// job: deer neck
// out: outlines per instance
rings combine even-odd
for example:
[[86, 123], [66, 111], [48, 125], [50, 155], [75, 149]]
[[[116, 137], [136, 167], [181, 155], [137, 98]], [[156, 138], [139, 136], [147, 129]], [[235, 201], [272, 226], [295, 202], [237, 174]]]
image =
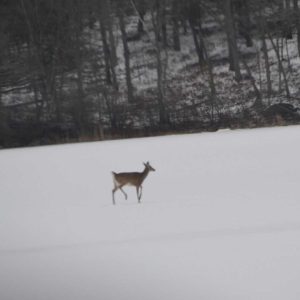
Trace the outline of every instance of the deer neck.
[[143, 182], [148, 175], [149, 173], [149, 169], [145, 167], [144, 172], [143, 170], [142, 175], [141, 182]]

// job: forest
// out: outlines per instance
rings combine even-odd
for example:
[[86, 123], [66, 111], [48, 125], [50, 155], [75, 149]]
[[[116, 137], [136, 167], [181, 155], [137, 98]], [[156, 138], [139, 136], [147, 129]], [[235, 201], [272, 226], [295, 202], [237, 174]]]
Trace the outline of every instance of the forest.
[[298, 112], [300, 97], [300, 17], [298, 0], [133, 0], [1, 0], [0, 5], [0, 148], [112, 139], [190, 132], [214, 131], [223, 128], [248, 128], [279, 125], [300, 124], [300, 116]]

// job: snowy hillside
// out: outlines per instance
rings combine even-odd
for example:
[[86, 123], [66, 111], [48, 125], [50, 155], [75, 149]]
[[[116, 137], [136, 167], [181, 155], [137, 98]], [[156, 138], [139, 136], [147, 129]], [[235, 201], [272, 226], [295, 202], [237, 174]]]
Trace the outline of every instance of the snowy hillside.
[[[300, 213], [299, 190], [300, 150], [299, 125], [274, 129], [261, 129], [185, 135], [151, 138], [10, 150], [1, 150], [0, 155], [0, 299], [7, 300], [95, 300], [161, 300], [203, 299], [208, 300], [258, 300], [298, 300], [300, 296]], [[120, 191], [116, 193], [116, 206], [112, 205], [111, 193], [112, 185], [111, 171], [140, 171], [143, 167], [142, 162], [148, 160], [157, 169], [146, 178], [141, 205], [137, 203], [135, 189], [130, 187], [125, 188], [129, 196], [127, 202]]]
[[212, 131], [227, 128], [231, 129], [300, 124], [300, 88], [300, 10], [298, 1], [278, 0], [274, 1], [244, 0], [209, 1], [195, 0], [182, 1], [178, 0], [151, 1], [139, 0], [104, 0], [85, 2], [59, 1], [48, 1], [19, 2], [7, 1], [0, 3], [0, 38], [2, 42], [0, 68], [0, 148], [7, 148], [89, 141], [94, 141], [171, 134]]

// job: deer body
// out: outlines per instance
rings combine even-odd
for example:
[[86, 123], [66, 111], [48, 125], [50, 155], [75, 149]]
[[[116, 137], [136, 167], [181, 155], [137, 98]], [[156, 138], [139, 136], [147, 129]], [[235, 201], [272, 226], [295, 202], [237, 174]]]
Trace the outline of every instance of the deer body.
[[146, 163], [144, 163], [145, 168], [144, 168], [143, 172], [128, 172], [118, 173], [112, 172], [113, 177], [114, 187], [112, 191], [112, 194], [113, 204], [115, 204], [115, 200], [114, 196], [115, 192], [119, 189], [124, 194], [125, 198], [126, 199], [127, 199], [127, 195], [122, 188], [122, 187], [127, 185], [136, 187], [137, 196], [139, 204], [142, 194], [142, 184], [148, 175], [150, 171], [155, 171], [155, 169], [154, 168], [150, 166], [149, 162]]

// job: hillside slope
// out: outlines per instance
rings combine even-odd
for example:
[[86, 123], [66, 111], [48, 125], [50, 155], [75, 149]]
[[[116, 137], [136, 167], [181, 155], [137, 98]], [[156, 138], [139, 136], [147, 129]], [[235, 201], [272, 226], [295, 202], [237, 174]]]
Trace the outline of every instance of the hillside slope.
[[278, 1], [211, 1], [191, 0], [182, 2], [178, 0], [149, 2], [142, 0], [113, 1], [107, 0], [85, 3], [62, 2], [55, 0], [55, 2], [3, 3], [0, 31], [3, 43], [2, 59], [0, 63], [0, 147], [11, 147], [69, 142], [159, 135], [169, 133], [210, 131], [225, 128], [247, 128], [300, 123], [299, 104], [300, 29], [298, 1]]

